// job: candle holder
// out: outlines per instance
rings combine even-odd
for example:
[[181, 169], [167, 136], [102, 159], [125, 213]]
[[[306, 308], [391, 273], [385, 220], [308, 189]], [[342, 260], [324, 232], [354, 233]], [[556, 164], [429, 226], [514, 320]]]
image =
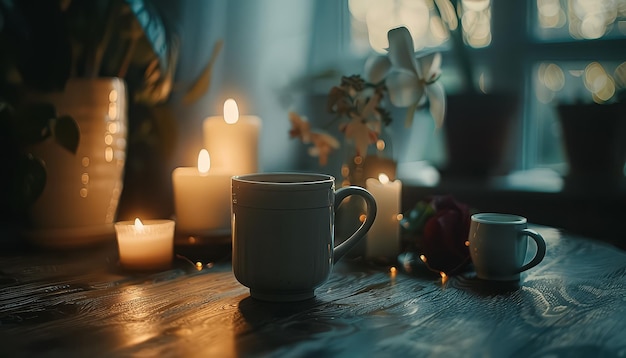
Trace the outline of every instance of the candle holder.
[[173, 256], [173, 244], [175, 224], [173, 220], [147, 220], [142, 223], [138, 218], [134, 221], [123, 221], [115, 223], [115, 228], [117, 236], [120, 264], [126, 269], [136, 271], [152, 271], [171, 268]]
[[231, 230], [214, 231], [202, 233], [193, 233], [182, 231], [175, 231], [174, 245], [176, 256], [194, 262], [217, 262], [230, 259], [232, 251], [232, 247]]

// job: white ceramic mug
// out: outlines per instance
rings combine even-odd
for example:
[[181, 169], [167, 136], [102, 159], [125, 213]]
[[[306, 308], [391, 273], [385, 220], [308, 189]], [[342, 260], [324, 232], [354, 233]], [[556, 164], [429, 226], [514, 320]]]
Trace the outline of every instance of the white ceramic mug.
[[[520, 280], [520, 273], [534, 267], [542, 261], [546, 252], [546, 245], [542, 236], [535, 231], [527, 228], [527, 219], [521, 216], [508, 214], [494, 213], [480, 213], [472, 215], [469, 236], [469, 246], [471, 256], [478, 278], [487, 280], [506, 281]], [[529, 262], [524, 263], [526, 257], [528, 237], [535, 241], [537, 248], [535, 255]]]
[[[249, 289], [252, 297], [268, 301], [298, 301], [314, 297], [314, 290], [327, 280], [334, 263], [363, 238], [373, 223], [376, 213], [376, 202], [370, 193], [361, 187], [351, 186], [335, 190], [335, 181], [332, 176], [320, 174], [292, 173], [266, 173], [236, 176], [232, 178], [232, 207], [233, 271], [238, 281]], [[363, 198], [367, 204], [366, 217], [361, 226], [346, 240], [338, 246], [334, 247], [334, 214], [341, 201], [352, 194]]]

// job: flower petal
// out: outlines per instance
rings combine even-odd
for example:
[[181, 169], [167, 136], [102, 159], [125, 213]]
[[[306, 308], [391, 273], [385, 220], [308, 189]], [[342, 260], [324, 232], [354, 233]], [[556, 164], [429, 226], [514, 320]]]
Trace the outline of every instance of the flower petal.
[[440, 82], [435, 82], [426, 86], [426, 94], [428, 97], [430, 104], [430, 111], [434, 121], [437, 128], [440, 128], [443, 124], [445, 116], [446, 108], [446, 102], [445, 91], [443, 87]]
[[315, 145], [321, 146], [322, 144], [330, 147], [331, 148], [338, 149], [340, 146], [340, 142], [333, 136], [325, 132], [317, 130], [312, 130], [311, 133], [312, 140]]
[[424, 85], [415, 74], [404, 71], [392, 71], [387, 78], [387, 88], [388, 86], [390, 100], [392, 104], [398, 107], [407, 107], [419, 101], [424, 94]]
[[381, 55], [370, 57], [366, 60], [364, 68], [365, 76], [366, 80], [372, 83], [377, 84], [383, 81], [391, 67], [391, 63], [388, 57]]
[[417, 59], [419, 66], [419, 75], [425, 82], [430, 83], [440, 75], [441, 71], [441, 64], [442, 60], [440, 52], [436, 52], [424, 56]]
[[294, 112], [289, 112], [289, 119], [291, 123], [292, 127], [289, 133], [292, 138], [298, 137], [304, 143], [309, 143], [311, 138], [310, 137], [310, 125], [306, 117], [301, 117], [298, 113]]
[[388, 51], [388, 57], [394, 67], [406, 70], [417, 74], [417, 64], [414, 53], [413, 41], [410, 33], [406, 27], [400, 27], [390, 30], [388, 33], [389, 46]]

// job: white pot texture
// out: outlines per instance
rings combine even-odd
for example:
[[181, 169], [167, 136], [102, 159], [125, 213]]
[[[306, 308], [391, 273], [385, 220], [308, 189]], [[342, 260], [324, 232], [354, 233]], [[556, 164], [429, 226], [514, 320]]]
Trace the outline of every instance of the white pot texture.
[[127, 124], [127, 95], [124, 80], [117, 78], [98, 78], [94, 79], [72, 79], [67, 83], [65, 91], [47, 95], [43, 98], [55, 105], [58, 115], [69, 115], [75, 119], [79, 127], [80, 137], [77, 153], [73, 154], [52, 141], [46, 141], [32, 148], [33, 154], [45, 162], [47, 173], [47, 181], [43, 192], [32, 208], [32, 221], [37, 235], [45, 246], [80, 246], [113, 234], [113, 225], [123, 184], [123, 175], [126, 156]]

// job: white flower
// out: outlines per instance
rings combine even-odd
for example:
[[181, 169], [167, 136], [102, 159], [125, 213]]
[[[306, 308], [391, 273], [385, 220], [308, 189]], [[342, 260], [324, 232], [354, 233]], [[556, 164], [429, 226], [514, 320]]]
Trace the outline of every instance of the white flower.
[[443, 87], [437, 80], [441, 73], [441, 53], [433, 53], [420, 57], [416, 57], [411, 36], [408, 30], [404, 26], [388, 31], [389, 46], [387, 56], [381, 55], [368, 59], [365, 65], [366, 79], [374, 84], [384, 81], [388, 89], [391, 103], [398, 107], [409, 107], [408, 121], [412, 120], [412, 115], [416, 108], [428, 99], [430, 104], [430, 111], [437, 126], [441, 126], [445, 116], [445, 92]]

